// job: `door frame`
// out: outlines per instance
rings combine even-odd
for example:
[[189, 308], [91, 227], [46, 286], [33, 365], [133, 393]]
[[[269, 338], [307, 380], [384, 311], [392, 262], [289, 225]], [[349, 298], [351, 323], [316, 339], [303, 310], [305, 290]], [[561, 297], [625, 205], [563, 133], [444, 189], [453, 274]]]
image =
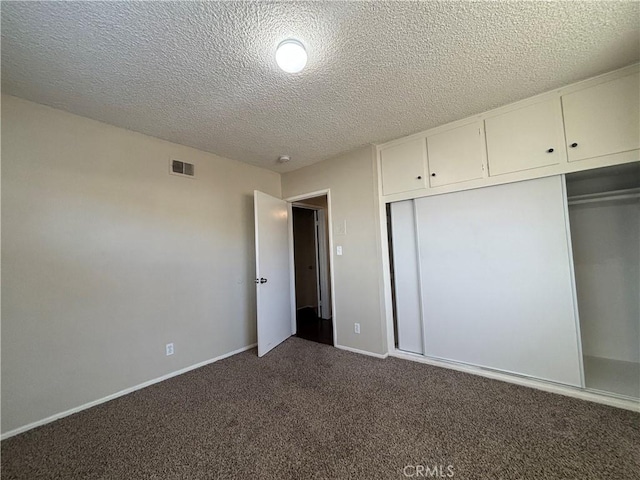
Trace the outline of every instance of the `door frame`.
[[[284, 199], [288, 204], [288, 210], [289, 218], [293, 218], [292, 208], [294, 203], [303, 200], [326, 195], [327, 199], [327, 214], [329, 249], [328, 255], [329, 265], [329, 285], [331, 301], [332, 322], [333, 340], [334, 346], [338, 345], [337, 336], [337, 320], [335, 296], [334, 263], [334, 249], [332, 219], [332, 210], [331, 193], [330, 189], [325, 189], [289, 197]], [[295, 266], [293, 242], [293, 222], [291, 221], [288, 226], [289, 230], [289, 251], [291, 312], [291, 327], [292, 335], [295, 335], [297, 331], [296, 318], [295, 273]]]
[[[320, 307], [320, 318], [325, 319], [332, 318], [331, 303], [326, 300], [327, 296], [331, 296], [330, 279], [329, 274], [331, 270], [329, 262], [329, 245], [327, 241], [329, 237], [328, 226], [328, 215], [326, 210], [322, 208], [315, 209], [316, 226], [315, 233], [317, 260], [318, 265], [317, 272], [317, 279], [318, 295]], [[327, 318], [327, 310], [331, 314]]]

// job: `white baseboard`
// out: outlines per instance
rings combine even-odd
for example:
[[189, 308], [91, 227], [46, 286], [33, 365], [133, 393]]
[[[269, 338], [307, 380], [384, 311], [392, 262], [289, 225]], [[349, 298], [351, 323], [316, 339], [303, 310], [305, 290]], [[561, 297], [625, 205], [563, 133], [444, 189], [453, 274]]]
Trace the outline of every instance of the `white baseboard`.
[[336, 348], [358, 354], [370, 356], [378, 358], [384, 359], [388, 357], [388, 353], [382, 354], [375, 353], [367, 351], [357, 349], [336, 344], [335, 346]]
[[505, 373], [461, 363], [438, 360], [415, 354], [394, 350], [389, 355], [393, 357], [416, 362], [463, 372], [484, 377], [528, 387], [548, 392], [628, 410], [640, 412], [640, 401], [629, 398], [606, 394], [537, 379]]
[[210, 364], [251, 349], [258, 345], [254, 344], [223, 354], [219, 356], [181, 369], [123, 390], [99, 399], [84, 404], [37, 421], [9, 431], [0, 435], [0, 440], [4, 440], [11, 437], [62, 418], [79, 412], [125, 395], [171, 378]]

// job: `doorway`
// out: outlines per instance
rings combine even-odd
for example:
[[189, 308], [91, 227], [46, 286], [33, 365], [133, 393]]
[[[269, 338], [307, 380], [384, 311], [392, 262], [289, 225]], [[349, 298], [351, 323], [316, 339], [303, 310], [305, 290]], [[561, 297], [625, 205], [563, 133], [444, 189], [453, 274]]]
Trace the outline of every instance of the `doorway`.
[[296, 336], [328, 345], [334, 345], [334, 340], [330, 273], [329, 246], [328, 199], [326, 194], [292, 202], [293, 263], [294, 277]]

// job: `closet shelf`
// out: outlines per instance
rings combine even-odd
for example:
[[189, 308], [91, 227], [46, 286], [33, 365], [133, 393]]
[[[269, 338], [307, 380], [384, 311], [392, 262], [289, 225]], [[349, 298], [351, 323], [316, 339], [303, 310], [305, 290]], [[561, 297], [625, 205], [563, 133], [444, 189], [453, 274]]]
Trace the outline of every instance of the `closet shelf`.
[[640, 188], [634, 188], [630, 189], [603, 192], [591, 194], [578, 195], [567, 198], [569, 205], [588, 204], [586, 203], [601, 202], [628, 199], [640, 198]]

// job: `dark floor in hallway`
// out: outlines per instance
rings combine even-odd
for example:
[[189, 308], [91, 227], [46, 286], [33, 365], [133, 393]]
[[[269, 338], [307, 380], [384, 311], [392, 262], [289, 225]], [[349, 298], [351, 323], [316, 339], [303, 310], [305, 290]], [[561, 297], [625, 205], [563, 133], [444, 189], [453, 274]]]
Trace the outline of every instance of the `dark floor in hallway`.
[[319, 318], [313, 308], [304, 308], [297, 311], [297, 316], [296, 320], [297, 326], [297, 336], [304, 339], [324, 344], [333, 346], [333, 330], [332, 319], [325, 319]]

